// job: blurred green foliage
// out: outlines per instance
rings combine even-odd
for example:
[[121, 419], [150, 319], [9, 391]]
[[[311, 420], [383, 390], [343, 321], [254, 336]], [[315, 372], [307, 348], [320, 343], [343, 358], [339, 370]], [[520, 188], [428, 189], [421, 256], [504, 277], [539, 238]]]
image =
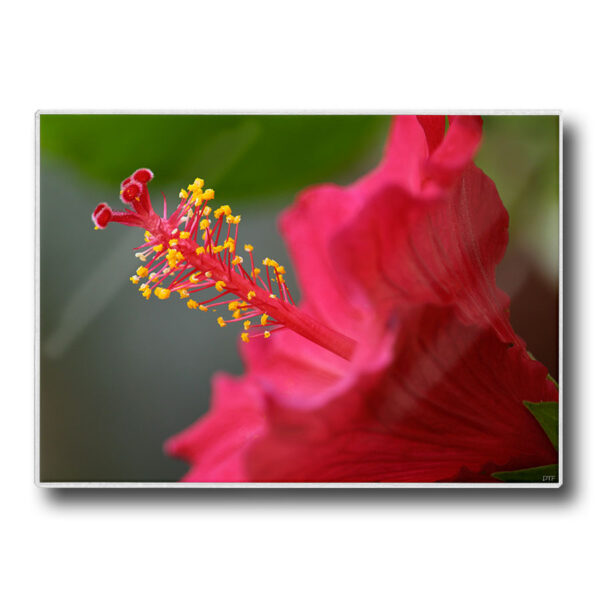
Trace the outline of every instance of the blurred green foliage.
[[[147, 167], [153, 170], [160, 185], [176, 182], [182, 187], [197, 177], [203, 177], [209, 186], [219, 185], [218, 196], [243, 200], [258, 196], [265, 198], [295, 192], [304, 187], [347, 172], [384, 138], [390, 120], [387, 116], [249, 115], [156, 115], [104, 114], [70, 115], [41, 115], [41, 150], [45, 155], [60, 159], [94, 181], [115, 187], [136, 168]], [[226, 171], [227, 177], [220, 180]]]

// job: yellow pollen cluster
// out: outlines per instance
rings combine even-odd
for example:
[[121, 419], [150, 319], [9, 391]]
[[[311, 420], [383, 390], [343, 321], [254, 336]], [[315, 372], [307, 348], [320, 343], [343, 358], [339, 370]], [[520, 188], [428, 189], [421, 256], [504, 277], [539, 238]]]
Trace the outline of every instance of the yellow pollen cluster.
[[241, 336], [242, 341], [247, 343], [248, 341], [249, 343], [249, 334], [247, 333], [242, 333]]
[[245, 320], [243, 324], [244, 329], [247, 330], [249, 329], [251, 325], [251, 321], [249, 320]]
[[254, 248], [253, 247], [251, 244], [245, 244], [244, 246], [244, 250], [247, 252], [252, 252]]
[[197, 302], [191, 299], [189, 301], [188, 299], [187, 305], [189, 309], [197, 309], [199, 305]]
[[144, 236], [144, 238], [146, 242], [150, 242], [150, 240], [152, 236], [150, 232], [149, 231], [145, 231]]
[[217, 321], [220, 327], [224, 327], [228, 324], [224, 321], [223, 317], [218, 317]]
[[268, 315], [266, 313], [262, 315], [260, 321], [263, 326], [267, 324]]
[[190, 237], [190, 232], [186, 231], [182, 231], [180, 234], [180, 239], [186, 239]]
[[156, 287], [158, 288], [155, 288], [155, 294], [160, 300], [168, 299], [171, 293], [169, 289], [160, 287]]
[[215, 288], [218, 292], [222, 292], [225, 288], [226, 287], [225, 282], [224, 282], [220, 280], [215, 283]]
[[215, 218], [219, 218], [223, 215], [227, 216], [231, 215], [231, 209], [229, 205], [222, 205], [222, 206], [215, 210], [214, 213]]
[[170, 269], [174, 269], [180, 262], [185, 260], [185, 256], [181, 252], [177, 250], [172, 248], [173, 249], [169, 249], [166, 256]]
[[159, 244], [154, 246], [153, 247], [154, 252], [159, 253], [163, 251], [163, 244]]
[[256, 292], [255, 292], [252, 290], [248, 292], [247, 296], [248, 300], [250, 300], [254, 297], [256, 296]]
[[140, 280], [140, 278], [136, 275], [130, 277], [130, 281], [134, 284], [138, 284]]
[[190, 295], [187, 289], [184, 288], [184, 289], [177, 290], [179, 294], [181, 299], [189, 298]]
[[241, 215], [233, 216], [234, 215], [230, 215], [226, 217], [226, 222], [229, 224], [239, 224], [241, 221]]
[[283, 274], [286, 272], [284, 267], [280, 265], [279, 264], [278, 262], [269, 258], [265, 258], [263, 261], [263, 265], [272, 267], [278, 274]]
[[239, 256], [237, 256], [232, 260], [232, 264], [235, 265], [241, 264], [243, 262], [243, 258]]
[[170, 239], [169, 241], [169, 245], [171, 248], [176, 246], [178, 244], [178, 240], [176, 239]]
[[197, 255], [204, 254], [205, 252], [205, 248], [200, 246], [196, 248], [195, 252]]
[[141, 266], [136, 270], [137, 276], [142, 277], [146, 277], [148, 273], [148, 269], [145, 267]]
[[207, 230], [210, 226], [210, 220], [208, 219], [202, 219], [200, 223], [200, 229], [203, 230]]

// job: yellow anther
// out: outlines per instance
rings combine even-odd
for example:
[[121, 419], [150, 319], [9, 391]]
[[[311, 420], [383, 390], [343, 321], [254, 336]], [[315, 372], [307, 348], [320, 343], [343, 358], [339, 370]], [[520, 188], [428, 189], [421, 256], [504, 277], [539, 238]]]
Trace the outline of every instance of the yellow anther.
[[248, 252], [252, 252], [254, 248], [251, 244], [245, 244], [244, 246], [244, 250]]
[[269, 298], [276, 299], [276, 296], [274, 294], [270, 294], [269, 297]]
[[148, 242], [149, 242], [151, 237], [151, 233], [149, 231], [145, 231], [144, 236], [145, 241]]
[[234, 319], [239, 319], [241, 316], [241, 311], [242, 310], [238, 309], [234, 311], [232, 316], [233, 316]]
[[249, 334], [247, 333], [242, 333], [241, 336], [242, 341], [247, 343], [248, 341], [249, 343]]
[[249, 320], [245, 320], [243, 324], [245, 330], [247, 330], [249, 329], [251, 325], [251, 321]]
[[234, 311], [239, 307], [240, 303], [241, 302], [235, 301], [233, 301], [228, 304], [228, 310], [230, 311]]
[[205, 274], [206, 277], [208, 278], [212, 278], [212, 272], [210, 271], [206, 271]]
[[100, 228], [97, 226], [94, 227], [95, 230], [99, 230]]
[[138, 284], [140, 280], [138, 276], [135, 275], [130, 277], [130, 281], [134, 284]]
[[212, 208], [209, 206], [207, 206], [203, 209], [202, 216], [209, 216], [212, 211]]
[[179, 198], [183, 199], [187, 199], [189, 195], [187, 191], [183, 189], [181, 189], [179, 194]]
[[209, 188], [202, 193], [202, 200], [210, 200], [214, 199], [215, 195], [215, 194], [214, 190]]
[[144, 291], [149, 288], [147, 283], [143, 283], [139, 288], [140, 291]]
[[198, 246], [200, 247], [196, 248], [195, 253], [198, 255], [206, 253], [204, 247]]
[[224, 282], [220, 280], [215, 283], [215, 288], [218, 292], [222, 292], [225, 288], [226, 287], [225, 282]]
[[142, 293], [142, 294], [147, 300], [151, 295], [151, 290], [150, 288], [146, 288]]
[[260, 320], [261, 324], [261, 325], [265, 326], [267, 324], [268, 316], [266, 313], [262, 315]]
[[157, 253], [159, 253], [163, 251], [163, 244], [159, 244], [154, 246], [153, 245], [153, 250]]
[[189, 277], [189, 280], [190, 282], [195, 284], [199, 282], [198, 275], [196, 272]]
[[210, 223], [209, 219], [202, 219], [200, 223], [200, 228], [201, 230], [205, 230], [209, 228], [210, 227]]
[[223, 317], [218, 317], [217, 321], [220, 327], [224, 327], [228, 324], [224, 321]]
[[231, 209], [229, 205], [223, 205], [214, 211], [215, 218], [219, 218], [223, 215], [228, 216], [231, 214]]
[[169, 242], [169, 246], [172, 247], [176, 246], [178, 244], [178, 240], [176, 239], [170, 239]]
[[155, 288], [155, 294], [160, 300], [168, 299], [171, 293], [169, 289], [160, 287], [156, 287], [158, 288]]
[[241, 256], [237, 256], [232, 260], [232, 264], [235, 265], [241, 264], [243, 262], [243, 258]]
[[179, 289], [178, 292], [180, 296], [181, 299], [188, 298], [189, 298], [190, 295], [187, 289], [183, 288], [185, 289]]
[[235, 224], [239, 224], [241, 221], [241, 215], [238, 215], [233, 218], [233, 223]]
[[249, 291], [247, 295], [247, 299], [250, 300], [254, 297], [256, 296], [256, 292], [252, 290], [250, 291]]
[[151, 281], [155, 279], [156, 279], [157, 275], [155, 272], [153, 272], [148, 276], [148, 280]]
[[187, 186], [187, 190], [195, 192], [200, 192], [202, 189], [204, 185], [204, 180], [200, 179], [201, 178], [196, 178], [193, 183]]
[[207, 312], [208, 310], [209, 309], [205, 306], [201, 304], [199, 304], [198, 307], [198, 309], [204, 312]]
[[254, 268], [253, 273], [254, 276], [258, 275], [260, 272], [260, 268]]
[[265, 331], [264, 334], [264, 338], [267, 339], [268, 339], [271, 335], [269, 331]]
[[284, 267], [283, 266], [279, 266], [276, 268], [276, 272], [279, 274], [285, 274], [286, 272]]
[[182, 231], [180, 234], [180, 239], [185, 239], [189, 238], [191, 234], [190, 233], [189, 231]]
[[146, 267], [140, 266], [136, 271], [137, 275], [140, 277], [146, 277], [148, 273], [148, 269]]
[[191, 299], [189, 301], [188, 299], [187, 305], [189, 309], [197, 309], [199, 305], [197, 302]]
[[269, 258], [265, 258], [264, 260], [263, 258], [262, 264], [266, 266], [270, 265], [269, 264], [270, 259]]

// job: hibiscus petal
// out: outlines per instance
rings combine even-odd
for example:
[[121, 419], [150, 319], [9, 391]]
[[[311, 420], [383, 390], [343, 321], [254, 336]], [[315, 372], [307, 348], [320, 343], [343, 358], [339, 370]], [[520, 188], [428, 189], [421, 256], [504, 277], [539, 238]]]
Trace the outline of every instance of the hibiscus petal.
[[481, 141], [482, 127], [482, 119], [478, 116], [464, 116], [450, 117], [450, 124], [447, 132], [443, 140], [427, 161], [424, 167], [424, 175], [435, 183], [434, 188], [442, 189], [451, 186], [472, 159]]
[[308, 311], [331, 327], [351, 337], [355, 335], [356, 324], [362, 320], [362, 315], [359, 303], [349, 300], [347, 290], [337, 275], [330, 250], [330, 241], [356, 213], [360, 206], [356, 201], [357, 197], [347, 190], [334, 185], [323, 185], [307, 189], [299, 195], [294, 205], [285, 211], [280, 218], [279, 225], [294, 264], [299, 286], [303, 291], [303, 300]]
[[320, 410], [310, 413], [270, 408], [271, 432], [252, 447], [250, 453], [250, 473], [253, 478], [262, 481], [435, 481], [455, 479], [466, 470], [478, 474], [479, 480], [495, 481], [489, 476], [492, 471], [528, 468], [556, 462], [556, 452], [540, 426], [523, 404], [526, 400], [536, 402], [557, 400], [557, 389], [547, 378], [547, 369], [529, 357], [523, 349], [500, 341], [493, 330], [463, 325], [452, 309], [430, 307], [406, 320], [404, 335], [393, 361], [368, 392], [357, 387], [355, 393], [342, 395]]
[[508, 217], [492, 181], [471, 163], [443, 201], [425, 205], [416, 201], [402, 189], [395, 186], [386, 187], [336, 235], [332, 243], [332, 269], [346, 286], [348, 297], [370, 302], [375, 312], [383, 316], [394, 310], [406, 310], [415, 305], [430, 303], [441, 305], [456, 305], [465, 322], [492, 325], [506, 341], [520, 342], [511, 329], [506, 311], [509, 299], [495, 284], [495, 268], [503, 256], [508, 240]]
[[427, 140], [429, 152], [430, 156], [442, 142], [445, 133], [446, 119], [445, 115], [420, 115], [416, 117], [423, 129]]
[[188, 428], [165, 442], [165, 450], [167, 454], [190, 462], [194, 466], [181, 481], [212, 482], [237, 481], [248, 481], [245, 465], [245, 452], [255, 439], [261, 435], [266, 428], [263, 396], [256, 387], [247, 379], [239, 379], [221, 374], [216, 376], [213, 381], [213, 397], [211, 411]]

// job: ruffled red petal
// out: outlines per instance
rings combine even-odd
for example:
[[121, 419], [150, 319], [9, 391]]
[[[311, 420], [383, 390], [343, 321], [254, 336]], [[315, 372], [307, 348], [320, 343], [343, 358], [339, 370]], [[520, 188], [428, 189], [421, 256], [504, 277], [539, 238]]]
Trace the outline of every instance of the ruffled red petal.
[[547, 369], [529, 357], [522, 348], [501, 342], [493, 330], [463, 325], [451, 309], [430, 307], [407, 319], [392, 364], [382, 372], [374, 385], [364, 382], [316, 411], [298, 411], [273, 404], [270, 410], [270, 433], [250, 450], [250, 474], [253, 479], [263, 481], [383, 481], [416, 482], [456, 479], [463, 468], [481, 474], [481, 479], [493, 481], [489, 474], [494, 471], [527, 468], [557, 462], [556, 452], [538, 423], [525, 407], [522, 402], [557, 401], [557, 390], [547, 378]]

